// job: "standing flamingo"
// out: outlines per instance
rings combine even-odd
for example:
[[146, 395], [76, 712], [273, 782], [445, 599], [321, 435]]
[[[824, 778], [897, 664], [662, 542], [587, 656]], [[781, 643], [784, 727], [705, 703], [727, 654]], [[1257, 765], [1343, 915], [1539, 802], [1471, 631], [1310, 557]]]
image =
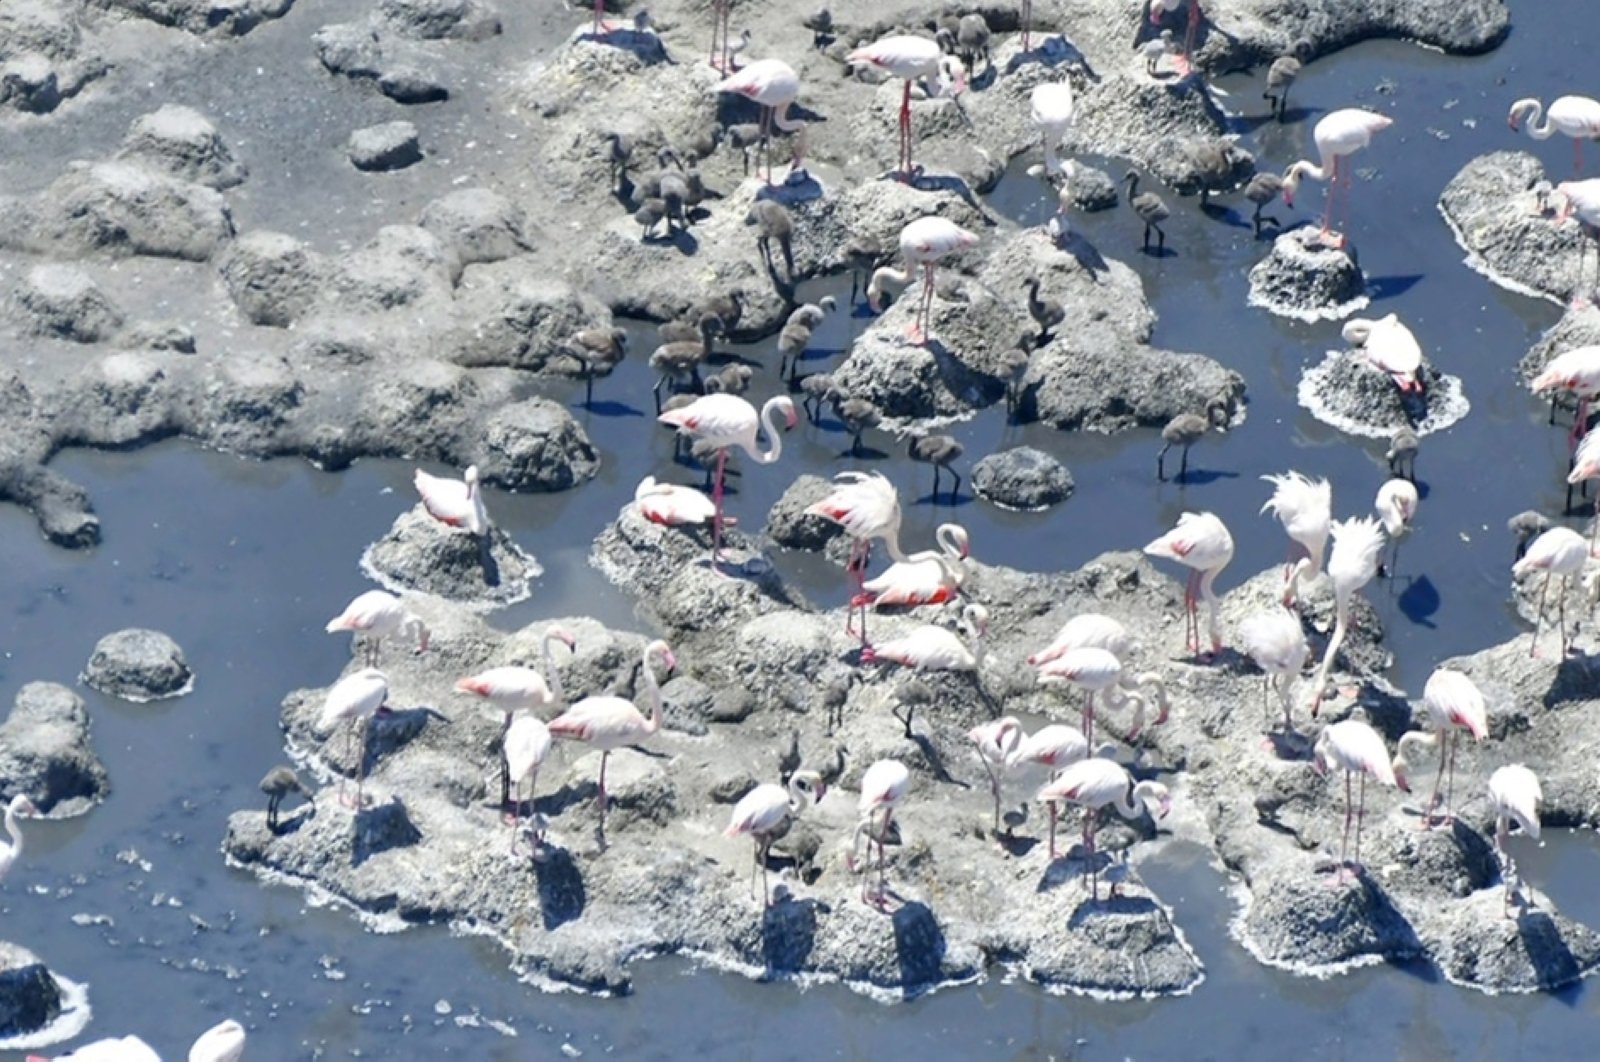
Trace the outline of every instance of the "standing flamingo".
[[944, 54], [937, 41], [912, 35], [892, 35], [848, 53], [847, 64], [864, 64], [905, 81], [898, 121], [899, 139], [897, 171], [906, 182], [912, 180], [911, 91], [913, 81], [925, 78], [937, 78], [938, 95], [958, 96], [965, 88], [965, 72], [959, 60]]
[[1515, 821], [1528, 836], [1537, 841], [1540, 835], [1539, 805], [1542, 801], [1542, 790], [1537, 776], [1524, 765], [1503, 765], [1491, 775], [1488, 784], [1489, 799], [1496, 816], [1495, 846], [1502, 863], [1502, 875], [1505, 887], [1503, 912], [1509, 916], [1512, 893], [1512, 882], [1516, 875], [1514, 863], [1507, 849], [1510, 822]]
[[1012, 761], [1022, 737], [1021, 724], [1015, 716], [1005, 716], [1000, 719], [974, 727], [965, 736], [973, 743], [989, 778], [993, 802], [993, 828], [997, 834], [1000, 826], [1000, 813], [1004, 775]]
[[796, 102], [800, 88], [800, 78], [789, 65], [780, 60], [768, 58], [754, 61], [717, 83], [714, 91], [734, 93], [756, 102], [763, 108], [761, 120], [761, 137], [762, 153], [766, 157], [768, 183], [773, 183], [768, 145], [773, 127], [785, 133], [803, 129], [805, 122], [788, 117], [788, 109]]
[[1582, 172], [1582, 141], [1600, 138], [1600, 101], [1584, 96], [1569, 95], [1555, 98], [1546, 112], [1537, 98], [1518, 99], [1511, 107], [1508, 116], [1508, 126], [1515, 133], [1523, 121], [1528, 121], [1527, 136], [1537, 140], [1549, 139], [1556, 131], [1572, 139], [1574, 151], [1574, 174]]
[[1321, 573], [1331, 520], [1331, 485], [1326, 479], [1312, 480], [1297, 470], [1280, 475], [1265, 475], [1260, 478], [1274, 485], [1274, 493], [1262, 507], [1261, 512], [1272, 511], [1293, 543], [1304, 551], [1305, 556], [1293, 559], [1287, 567], [1282, 603], [1287, 607], [1295, 602], [1301, 578], [1313, 580]]
[[[719, 562], [723, 520], [723, 500], [727, 449], [737, 445], [759, 464], [772, 464], [778, 460], [782, 451], [782, 437], [776, 428], [775, 415], [781, 412], [789, 429], [795, 426], [797, 417], [792, 400], [787, 396], [775, 396], [767, 400], [759, 414], [746, 399], [726, 394], [708, 394], [682, 407], [659, 414], [657, 421], [677, 428], [680, 433], [717, 451], [717, 458], [713, 499], [714, 515], [712, 521], [713, 535], [712, 566], [715, 571]], [[764, 428], [771, 449], [758, 449], [757, 431]]]
[[1381, 564], [1379, 572], [1392, 578], [1398, 562], [1399, 539], [1410, 531], [1419, 503], [1419, 493], [1414, 483], [1404, 478], [1391, 478], [1381, 485], [1375, 498], [1374, 509], [1392, 546], [1393, 556], [1386, 572]]
[[[1334, 111], [1319, 120], [1314, 128], [1313, 136], [1319, 155], [1320, 164], [1314, 164], [1307, 160], [1300, 160], [1290, 166], [1284, 178], [1283, 191], [1285, 202], [1291, 207], [1301, 179], [1305, 177], [1332, 183], [1327, 195], [1321, 231], [1324, 236], [1328, 234], [1333, 215], [1334, 196], [1339, 184], [1344, 184], [1347, 210], [1350, 180], [1350, 165], [1346, 157], [1367, 146], [1374, 134], [1387, 128], [1394, 122], [1391, 118], [1358, 108], [1346, 108]], [[1340, 233], [1336, 246], [1344, 247], [1345, 237]]]
[[38, 810], [30, 798], [24, 794], [16, 793], [6, 805], [4, 817], [4, 826], [10, 838], [10, 844], [0, 843], [0, 881], [5, 878], [23, 851], [23, 836], [18, 823], [19, 816], [30, 817], [38, 814]]
[[1311, 651], [1300, 619], [1286, 609], [1279, 608], [1249, 615], [1240, 626], [1240, 637], [1245, 651], [1263, 671], [1278, 695], [1283, 709], [1285, 734], [1294, 735], [1292, 688], [1293, 679], [1300, 674]]
[[897, 563], [908, 561], [900, 546], [898, 537], [902, 516], [895, 488], [883, 474], [846, 471], [835, 476], [836, 487], [826, 496], [806, 509], [806, 514], [819, 516], [843, 527], [853, 540], [846, 566], [855, 587], [847, 614], [845, 633], [852, 633], [856, 610], [859, 605], [861, 613], [860, 639], [864, 650], [867, 646], [864, 572], [867, 565], [873, 539], [882, 539], [887, 550]]
[[1064, 173], [1065, 169], [1058, 155], [1059, 145], [1073, 121], [1075, 109], [1074, 93], [1070, 81], [1064, 80], [1041, 83], [1033, 89], [1030, 99], [1032, 120], [1042, 132], [1045, 174], [1052, 177]]
[[1421, 377], [1422, 352], [1419, 344], [1411, 330], [1392, 313], [1378, 320], [1356, 318], [1346, 322], [1341, 331], [1342, 339], [1361, 349], [1367, 361], [1374, 368], [1390, 376], [1402, 393], [1420, 393], [1424, 386]]
[[548, 724], [550, 734], [558, 738], [581, 741], [602, 752], [598, 784], [598, 801], [601, 832], [603, 836], [607, 805], [605, 774], [610, 751], [644, 741], [658, 732], [662, 724], [662, 702], [659, 684], [654, 672], [654, 660], [659, 657], [663, 668], [670, 673], [676, 666], [676, 660], [668, 644], [660, 639], [648, 643], [642, 652], [641, 669], [647, 699], [651, 707], [651, 714], [647, 719], [630, 700], [614, 695], [590, 696], [577, 702]]
[[1561, 391], [1576, 397], [1577, 407], [1573, 426], [1569, 436], [1569, 449], [1575, 448], [1578, 441], [1587, 431], [1589, 403], [1600, 390], [1600, 344], [1570, 349], [1553, 357], [1528, 385], [1533, 392], [1551, 391], [1550, 423], [1554, 423], [1556, 400]]
[[[983, 657], [983, 638], [987, 631], [989, 616], [988, 610], [980, 604], [970, 602], [963, 610], [961, 623], [970, 632], [968, 641], [963, 641], [960, 635], [947, 628], [930, 624], [915, 628], [905, 635], [876, 645], [864, 647], [860, 654], [861, 664], [893, 663], [923, 671], [968, 671], [976, 673]], [[911, 737], [914, 705], [910, 705], [904, 718], [895, 713], [904, 725], [906, 737]]]
[[[1355, 820], [1355, 865], [1359, 873], [1361, 820], [1364, 816], [1365, 780], [1369, 774], [1379, 783], [1394, 786], [1409, 793], [1409, 785], [1403, 774], [1396, 774], [1382, 739], [1371, 726], [1361, 720], [1347, 719], [1329, 725], [1319, 734], [1313, 750], [1313, 766], [1321, 775], [1334, 767], [1346, 772], [1345, 821], [1339, 861], [1338, 880], [1343, 880], [1349, 867], [1346, 858], [1353, 816]], [[1361, 775], [1359, 803], [1352, 796], [1352, 776]]]
[[319, 718], [317, 730], [325, 736], [341, 725], [348, 725], [347, 748], [356, 744], [356, 732], [360, 732], [360, 742], [355, 766], [358, 786], [354, 804], [349, 803], [345, 790], [345, 778], [341, 775], [339, 800], [346, 806], [362, 808], [368, 728], [372, 717], [385, 710], [388, 690], [387, 677], [376, 668], [367, 667], [354, 672], [338, 681], [327, 693]]
[[[517, 712], [503, 733], [501, 750], [504, 776], [514, 783], [514, 799], [502, 802], [512, 810], [505, 817], [513, 829], [512, 851], [516, 850], [521, 831], [524, 785], [528, 789], [526, 801], [531, 821], [540, 821], [533, 808], [538, 772], [548, 754], [552, 739], [547, 724], [528, 711]], [[535, 846], [542, 844], [542, 829], [535, 827]]]
[[637, 512], [646, 519], [661, 526], [701, 525], [713, 520], [716, 513], [716, 506], [704, 493], [691, 487], [665, 482], [657, 482], [654, 476], [645, 476], [637, 486], [634, 497], [634, 506]]
[[1046, 648], [1027, 657], [1028, 664], [1038, 667], [1058, 658], [1071, 649], [1085, 647], [1095, 647], [1108, 650], [1120, 660], [1136, 650], [1138, 643], [1124, 625], [1111, 617], [1097, 613], [1080, 613], [1070, 618], [1061, 628]]
[[[1056, 779], [1063, 768], [1087, 757], [1090, 753], [1088, 740], [1078, 728], [1063, 724], [1049, 724], [1030, 735], [1024, 735], [1010, 758], [1010, 767], [1026, 763], [1037, 763], [1045, 766], [1051, 771], [1050, 780]], [[1052, 861], [1056, 858], [1056, 828], [1059, 812], [1057, 801], [1046, 801], [1049, 820], [1049, 856]], [[1107, 744], [1101, 751], [1101, 755], [1111, 755], [1115, 747]]]
[[911, 266], [921, 266], [923, 284], [919, 309], [915, 322], [907, 328], [907, 335], [915, 342], [922, 343], [928, 334], [934, 290], [934, 278], [938, 262], [947, 255], [975, 245], [979, 237], [940, 216], [926, 216], [912, 221], [902, 229], [899, 240], [901, 258], [907, 264], [904, 270], [885, 265], [874, 271], [868, 284], [868, 303], [874, 312], [879, 312], [884, 283], [891, 282], [905, 285], [911, 281]]
[[188, 1055], [188, 1062], [237, 1062], [242, 1057], [247, 1039], [246, 1030], [237, 1020], [228, 1019], [205, 1031], [191, 1046]]
[[382, 639], [396, 634], [417, 640], [416, 653], [421, 654], [427, 650], [430, 636], [427, 628], [417, 616], [405, 608], [399, 598], [382, 590], [372, 590], [360, 594], [349, 603], [341, 614], [328, 622], [324, 630], [330, 633], [346, 631], [367, 635], [364, 655], [369, 666], [377, 666]]
[[787, 788], [771, 783], [758, 785], [737, 802], [723, 836], [731, 838], [747, 834], [754, 839], [754, 864], [750, 886], [753, 894], [755, 888], [756, 868], [759, 868], [764, 903], [771, 905], [767, 884], [767, 860], [773, 842], [786, 831], [792, 819], [809, 807], [819, 803], [826, 794], [826, 786], [818, 772], [809, 770], [798, 770], [790, 777]]
[[[908, 768], [898, 760], [879, 760], [870, 765], [863, 774], [858, 809], [860, 819], [866, 830], [857, 829], [856, 840], [865, 834], [869, 840], [867, 850], [870, 857], [872, 843], [877, 842], [879, 879], [876, 893], [869, 893], [864, 875], [861, 899], [881, 907], [887, 892], [887, 877], [885, 845], [894, 812], [910, 788], [911, 778]], [[846, 862], [853, 873], [856, 869], [855, 846], [853, 842]]]
[[1085, 701], [1081, 711], [1082, 729], [1087, 740], [1092, 742], [1094, 735], [1094, 697], [1096, 692], [1102, 693], [1105, 707], [1119, 709], [1131, 698], [1138, 698], [1137, 694], [1125, 693], [1122, 688], [1123, 668], [1117, 657], [1109, 650], [1092, 645], [1071, 649], [1041, 665], [1038, 671], [1038, 680], [1042, 685], [1066, 683], [1085, 691]]
[[[1600, 179], [1579, 180], [1559, 183], [1555, 189], [1563, 198], [1563, 206], [1556, 219], [1559, 224], [1576, 213], [1582, 236], [1596, 244], [1597, 262], [1597, 285], [1600, 285]], [[1594, 289], [1585, 289], [1583, 282], [1584, 264], [1587, 253], [1585, 243], [1580, 240], [1580, 255], [1572, 302], [1573, 306], [1587, 306], [1589, 299], [1587, 293]]]
[[428, 513], [437, 520], [449, 526], [461, 528], [475, 535], [486, 534], [490, 527], [479, 484], [479, 474], [476, 464], [465, 469], [463, 480], [432, 476], [419, 468], [414, 472], [414, 484]]
[[524, 666], [504, 666], [492, 668], [457, 682], [456, 689], [479, 695], [505, 714], [501, 734], [501, 806], [511, 816], [510, 789], [512, 779], [517, 776], [510, 768], [510, 758], [506, 746], [507, 735], [514, 722], [514, 712], [532, 710], [560, 703], [564, 699], [559, 670], [553, 655], [553, 643], [560, 642], [575, 651], [576, 643], [573, 634], [558, 626], [551, 626], [542, 636], [544, 674]]
[[1212, 644], [1212, 654], [1221, 653], [1222, 643], [1218, 614], [1218, 601], [1213, 586], [1215, 578], [1233, 557], [1234, 547], [1232, 536], [1221, 520], [1212, 513], [1182, 513], [1175, 528], [1144, 547], [1145, 554], [1175, 560], [1192, 569], [1185, 596], [1186, 616], [1186, 649], [1200, 654], [1198, 603], [1203, 596], [1209, 609], [1209, 632]]
[[1159, 820], [1170, 811], [1170, 797], [1166, 786], [1158, 782], [1147, 780], [1136, 783], [1126, 769], [1111, 760], [1099, 757], [1087, 757], [1070, 764], [1036, 793], [1036, 800], [1043, 802], [1068, 801], [1085, 807], [1083, 823], [1083, 846], [1091, 883], [1091, 900], [1097, 900], [1098, 866], [1095, 856], [1096, 812], [1109, 804], [1124, 818], [1132, 820], [1149, 811]]
[[[1572, 466], [1566, 478], [1567, 486], [1565, 508], [1569, 513], [1572, 508], [1572, 487], [1577, 484], [1584, 483], [1584, 494], [1587, 495], [1587, 481], [1600, 477], [1600, 433], [1590, 433], [1585, 435], [1572, 455]], [[1596, 519], [1590, 543], [1593, 547], [1600, 536], [1600, 519]], [[1595, 504], [1600, 510], [1600, 500]]]
[[1316, 718], [1325, 694], [1329, 674], [1335, 657], [1347, 633], [1351, 598], [1376, 575], [1378, 560], [1385, 543], [1385, 538], [1377, 520], [1371, 517], [1335, 521], [1331, 526], [1333, 545], [1327, 567], [1335, 595], [1336, 622], [1315, 678], [1312, 714]]
[[894, 563], [879, 576], [861, 583], [861, 593], [851, 602], [852, 606], [879, 608], [883, 606], [915, 606], [945, 603], [958, 595], [966, 573], [962, 563], [970, 554], [968, 533], [959, 524], [945, 523], [935, 530], [939, 550], [920, 551]]
[[1536, 614], [1536, 627], [1530, 647], [1530, 657], [1537, 656], [1537, 644], [1545, 611], [1545, 601], [1552, 575], [1561, 575], [1562, 581], [1559, 596], [1559, 618], [1561, 642], [1561, 657], [1565, 657], [1568, 650], [1567, 628], [1565, 622], [1565, 605], [1572, 577], [1581, 572], [1590, 556], [1600, 554], [1594, 552], [1581, 534], [1566, 527], [1553, 527], [1534, 539], [1521, 559], [1515, 562], [1512, 570], [1514, 578], [1521, 578], [1528, 573], [1538, 571], [1544, 573]]
[[1181, 75], [1187, 75], [1191, 68], [1191, 59], [1196, 33], [1202, 18], [1200, 0], [1149, 0], [1148, 11], [1150, 25], [1160, 25], [1164, 16], [1173, 12], [1186, 3], [1188, 8], [1183, 51], [1175, 60]]
[[1482, 693], [1468, 676], [1458, 671], [1440, 667], [1431, 674], [1425, 686], [1423, 700], [1432, 733], [1412, 732], [1402, 737], [1402, 746], [1408, 737], [1420, 739], [1429, 746], [1442, 746], [1433, 790], [1425, 809], [1421, 824], [1425, 828], [1434, 823], [1434, 810], [1439, 804], [1443, 784], [1448, 770], [1449, 780], [1444, 786], [1444, 823], [1454, 818], [1452, 801], [1454, 768], [1460, 729], [1464, 728], [1477, 740], [1482, 740], [1488, 733], [1486, 704]]

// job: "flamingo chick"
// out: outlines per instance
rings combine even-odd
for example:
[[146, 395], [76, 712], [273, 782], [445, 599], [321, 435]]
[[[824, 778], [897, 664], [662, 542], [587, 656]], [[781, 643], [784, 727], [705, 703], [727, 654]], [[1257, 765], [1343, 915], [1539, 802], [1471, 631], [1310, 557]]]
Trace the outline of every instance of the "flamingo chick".
[[408, 639], [415, 638], [417, 643], [416, 653], [421, 654], [427, 650], [430, 636], [428, 629], [417, 616], [405, 608], [399, 598], [383, 590], [372, 590], [360, 594], [349, 603], [341, 614], [328, 622], [324, 629], [330, 633], [346, 631], [367, 635], [364, 657], [369, 666], [377, 667], [382, 639], [398, 634]]
[[[1371, 726], [1361, 720], [1347, 719], [1329, 725], [1319, 734], [1313, 750], [1313, 766], [1320, 775], [1334, 767], [1345, 772], [1345, 820], [1340, 852], [1338, 880], [1343, 880], [1350, 865], [1346, 860], [1353, 817], [1355, 821], [1355, 867], [1359, 873], [1361, 822], [1364, 812], [1366, 778], [1370, 775], [1380, 784], [1397, 786], [1403, 793], [1411, 790], [1404, 774], [1395, 771], [1382, 739]], [[1352, 796], [1352, 779], [1357, 773], [1361, 777], [1359, 803]]]
[[1191, 569], [1185, 598], [1186, 616], [1186, 650], [1200, 653], [1198, 605], [1202, 596], [1208, 605], [1212, 654], [1221, 653], [1222, 643], [1218, 614], [1218, 600], [1213, 587], [1215, 578], [1233, 557], [1234, 547], [1232, 536], [1221, 520], [1212, 513], [1182, 513], [1175, 528], [1144, 547], [1145, 554], [1175, 560]]
[[437, 520], [449, 526], [463, 529], [474, 535], [486, 534], [491, 525], [483, 502], [477, 466], [473, 465], [466, 469], [462, 480], [434, 476], [420, 469], [415, 470], [413, 482], [427, 512]]
[[732, 838], [748, 834], [754, 841], [754, 865], [752, 869], [751, 889], [754, 893], [757, 867], [760, 873], [763, 902], [770, 907], [770, 895], [767, 884], [767, 862], [772, 843], [786, 832], [792, 819], [821, 801], [826, 793], [826, 786], [818, 772], [809, 770], [798, 770], [790, 777], [787, 788], [771, 783], [758, 785], [737, 802], [723, 836]]
[[917, 317], [906, 333], [914, 342], [922, 343], [928, 334], [934, 290], [934, 278], [938, 262], [950, 254], [975, 245], [979, 237], [941, 216], [926, 216], [912, 221], [902, 228], [899, 240], [900, 255], [905, 265], [904, 269], [883, 266], [874, 271], [869, 281], [867, 292], [868, 303], [875, 313], [879, 311], [885, 283], [909, 284], [911, 277], [911, 267], [921, 267], [923, 284]]
[[[1110, 805], [1124, 818], [1134, 821], [1148, 811], [1157, 819], [1164, 818], [1171, 808], [1168, 788], [1161, 783], [1147, 780], [1136, 783], [1126, 769], [1111, 760], [1098, 757], [1088, 757], [1071, 764], [1037, 792], [1035, 800], [1043, 802], [1065, 801], [1078, 804], [1086, 809], [1083, 822], [1083, 846], [1091, 884], [1091, 900], [1097, 900], [1098, 866], [1095, 855], [1096, 814], [1100, 808]], [[1112, 890], [1114, 896], [1117, 888], [1114, 884]]]

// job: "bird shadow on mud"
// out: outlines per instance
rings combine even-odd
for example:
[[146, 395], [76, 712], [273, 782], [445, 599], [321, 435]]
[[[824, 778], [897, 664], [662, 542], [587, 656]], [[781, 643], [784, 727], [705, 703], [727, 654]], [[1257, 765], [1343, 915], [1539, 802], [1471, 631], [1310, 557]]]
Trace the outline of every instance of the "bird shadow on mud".
[[815, 945], [819, 908], [827, 910], [813, 898], [795, 899], [786, 886], [780, 883], [775, 890], [772, 903], [763, 909], [761, 925], [762, 953], [766, 976], [790, 975], [803, 971]]
[[1152, 246], [1144, 243], [1140, 248], [1140, 253], [1147, 257], [1158, 259], [1176, 258], [1178, 254], [1176, 250], [1162, 245]]
[[653, 32], [623, 27], [617, 27], [598, 34], [591, 32], [583, 34], [576, 39], [594, 44], [607, 46], [632, 53], [645, 65], [655, 65], [659, 64], [676, 65], [668, 54], [661, 38]]
[[1056, 241], [1056, 246], [1067, 253], [1071, 254], [1078, 265], [1093, 276], [1097, 277], [1109, 273], [1109, 266], [1099, 251], [1080, 233], [1074, 231], [1068, 233], [1065, 238]]
[[[1036, 885], [1036, 893], [1043, 894], [1078, 880], [1090, 872], [1091, 864], [1081, 842], [1076, 842], [1064, 850], [1059, 850], [1057, 856], [1048, 862]], [[1107, 853], [1097, 852], [1094, 857], [1093, 868], [1098, 871], [1110, 865], [1111, 859]]]
[[1305, 761], [1311, 758], [1312, 742], [1309, 736], [1298, 731], [1287, 733], [1278, 728], [1265, 734], [1264, 740], [1274, 755], [1281, 761]]
[[934, 985], [941, 979], [942, 962], [947, 950], [947, 943], [937, 918], [929, 907], [920, 901], [910, 900], [901, 905], [891, 916], [901, 983], [907, 990]]
[[477, 536], [478, 541], [479, 561], [485, 585], [489, 587], [499, 587], [502, 582], [500, 569], [497, 561], [493, 555], [489, 535], [485, 534]]
[[1099, 898], [1087, 897], [1079, 903], [1068, 918], [1068, 929], [1079, 928], [1088, 918], [1107, 915], [1118, 915], [1126, 917], [1148, 917], [1160, 911], [1154, 900], [1147, 896], [1119, 895], [1104, 895]]
[[915, 505], [929, 505], [957, 509], [973, 504], [977, 499], [972, 493], [958, 494], [953, 497], [949, 491], [941, 491], [937, 494], [929, 493], [917, 498], [911, 503]]
[[1403, 274], [1368, 278], [1366, 292], [1371, 300], [1375, 302], [1401, 295], [1408, 291], [1424, 278], [1425, 274]]
[[553, 930], [582, 916], [587, 902], [586, 890], [582, 874], [568, 849], [546, 843], [542, 848], [543, 858], [532, 861], [542, 922], [546, 930]]
[[1583, 971], [1564, 939], [1554, 919], [1544, 911], [1523, 907], [1516, 916], [1516, 927], [1530, 965], [1534, 966], [1541, 986], [1558, 985], [1562, 987], [1545, 989], [1546, 993], [1571, 1006], [1577, 1003], [1580, 993], [1579, 987]]
[[1008, 60], [1003, 72], [1008, 76], [1027, 65], [1038, 65], [1051, 69], [1064, 64], [1071, 64], [1082, 69], [1090, 81], [1099, 82], [1102, 78], [1091, 66], [1086, 55], [1062, 34], [1046, 35], [1042, 34], [1039, 43], [1027, 51], [1014, 55]]

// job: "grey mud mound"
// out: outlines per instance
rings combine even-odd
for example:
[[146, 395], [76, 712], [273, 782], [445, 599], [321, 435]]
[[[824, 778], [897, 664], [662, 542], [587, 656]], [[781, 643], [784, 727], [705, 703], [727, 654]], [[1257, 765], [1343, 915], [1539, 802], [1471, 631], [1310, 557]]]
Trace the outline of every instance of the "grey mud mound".
[[1248, 303], [1280, 316], [1307, 321], [1343, 319], [1368, 305], [1365, 280], [1355, 260], [1343, 250], [1327, 246], [1314, 226], [1307, 225], [1279, 235], [1268, 255], [1250, 270]]
[[[1585, 242], [1578, 220], [1555, 221], [1560, 199], [1548, 190], [1553, 183], [1538, 160], [1528, 153], [1506, 151], [1480, 156], [1467, 163], [1444, 188], [1437, 207], [1466, 255], [1465, 264], [1505, 289], [1562, 303], [1578, 295], [1578, 259]], [[1547, 193], [1542, 203], [1539, 192], [1541, 183]]]
[[15, 214], [0, 225], [0, 247], [70, 256], [105, 254], [116, 256], [139, 255], [205, 261], [235, 234], [231, 214], [223, 196], [212, 188], [149, 169], [140, 161], [113, 160], [75, 164], [32, 200], [13, 204]]
[[81, 679], [89, 687], [124, 700], [142, 702], [177, 697], [193, 689], [194, 676], [187, 664], [181, 649], [173, 639], [159, 631], [131, 628], [105, 636], [96, 645]]
[[543, 571], [533, 557], [521, 549], [504, 530], [491, 526], [486, 536], [479, 536], [447, 526], [431, 517], [420, 503], [399, 516], [389, 532], [366, 549], [360, 565], [367, 576], [392, 593], [420, 592], [446, 598], [480, 611], [494, 610], [527, 598], [532, 594], [532, 583]]
[[0, 798], [7, 801], [18, 792], [28, 795], [44, 816], [69, 817], [87, 812], [109, 794], [107, 773], [89, 743], [90, 720], [83, 701], [70, 689], [51, 682], [30, 682], [19, 690], [13, 708], [0, 729]]
[[1471, 409], [1459, 378], [1442, 374], [1424, 358], [1421, 374], [1424, 385], [1422, 392], [1402, 393], [1388, 375], [1374, 368], [1359, 351], [1330, 351], [1321, 363], [1304, 369], [1298, 389], [1299, 403], [1321, 421], [1353, 435], [1388, 440], [1399, 427], [1411, 427], [1420, 437], [1447, 428], [1463, 418]]
[[1419, 957], [1423, 950], [1412, 928], [1396, 910], [1382, 889], [1365, 876], [1341, 883], [1331, 880], [1333, 874], [1312, 874], [1301, 868], [1300, 872], [1252, 879], [1250, 904], [1238, 929], [1243, 945], [1264, 963], [1302, 974], [1322, 974], [1379, 961], [1400, 961]]
[[1069, 470], [1053, 457], [1032, 447], [1018, 447], [986, 456], [974, 464], [971, 475], [972, 488], [977, 495], [1003, 508], [1025, 511], [1039, 511], [1066, 500], [1076, 487]]
[[18, 281], [7, 299], [8, 316], [20, 330], [34, 335], [87, 344], [109, 340], [121, 330], [125, 316], [86, 271], [76, 266], [42, 263], [31, 268]]
[[248, 171], [236, 158], [209, 119], [191, 108], [169, 104], [134, 121], [117, 157], [184, 181], [198, 183], [217, 190], [227, 189], [244, 182]]
[[423, 157], [416, 128], [411, 122], [395, 121], [354, 131], [351, 135], [347, 148], [352, 164], [361, 170], [379, 172], [402, 169], [420, 161]]
[[77, 6], [58, 0], [9, 0], [0, 12], [0, 107], [10, 107], [27, 114], [44, 114], [55, 110], [66, 99], [76, 96], [88, 83], [106, 74], [110, 66], [85, 33]]
[[19, 946], [8, 942], [0, 942], [0, 1039], [24, 1036], [45, 1029], [61, 1015], [63, 1007], [62, 992], [49, 970], [34, 954]]
[[1478, 54], [1494, 48], [1510, 29], [1510, 11], [1504, 0], [1421, 0], [1400, 4], [1348, 4], [1338, 0], [1243, 0], [1214, 13], [1207, 7], [1208, 18], [1216, 18], [1220, 33], [1204, 33], [1197, 48], [1199, 62], [1211, 71], [1226, 70], [1242, 65], [1264, 65], [1289, 50], [1291, 43], [1301, 38], [1310, 41], [1315, 56], [1364, 40], [1396, 38], [1431, 46], [1452, 54]]
[[266, 21], [283, 17], [290, 9], [295, 0], [229, 0], [225, 4], [212, 0], [96, 0], [97, 3], [195, 34], [221, 37], [243, 35]]
[[807, 514], [805, 510], [829, 494], [834, 486], [834, 482], [817, 475], [805, 474], [797, 477], [768, 512], [766, 533], [778, 546], [819, 552], [844, 534], [843, 528], [835, 522], [820, 516]]
[[581, 426], [561, 405], [546, 398], [533, 398], [497, 409], [484, 426], [480, 449], [474, 459], [484, 483], [513, 491], [553, 492], [569, 489], [593, 477], [600, 467], [600, 457]]

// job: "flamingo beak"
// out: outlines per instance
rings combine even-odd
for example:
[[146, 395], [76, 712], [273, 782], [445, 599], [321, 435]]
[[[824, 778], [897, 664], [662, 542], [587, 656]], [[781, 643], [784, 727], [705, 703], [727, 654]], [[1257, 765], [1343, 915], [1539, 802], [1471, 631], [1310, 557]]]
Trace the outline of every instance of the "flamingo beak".
[[1292, 208], [1293, 206], [1293, 192], [1286, 188], [1285, 187], [1283, 194], [1283, 198], [1286, 205]]
[[792, 408], [788, 412], [786, 418], [787, 428], [792, 429], [798, 424], [798, 417]]
[[1169, 798], [1164, 798], [1160, 804], [1157, 819], [1164, 819], [1170, 811], [1171, 802]]
[[1396, 772], [1396, 784], [1402, 793], [1408, 794], [1413, 790], [1406, 776], [1402, 773]]
[[557, 633], [557, 638], [572, 651], [576, 652], [576, 638], [570, 632], [562, 631]]
[[669, 650], [663, 654], [663, 660], [666, 669], [669, 674], [675, 671], [677, 666], [675, 655]]
[[430, 632], [425, 628], [423, 628], [420, 635], [418, 644], [417, 653], [420, 654], [424, 653], [428, 650], [430, 643]]
[[825, 796], [827, 791], [827, 786], [825, 782], [821, 782], [819, 781], [816, 788], [816, 802], [820, 803]]

